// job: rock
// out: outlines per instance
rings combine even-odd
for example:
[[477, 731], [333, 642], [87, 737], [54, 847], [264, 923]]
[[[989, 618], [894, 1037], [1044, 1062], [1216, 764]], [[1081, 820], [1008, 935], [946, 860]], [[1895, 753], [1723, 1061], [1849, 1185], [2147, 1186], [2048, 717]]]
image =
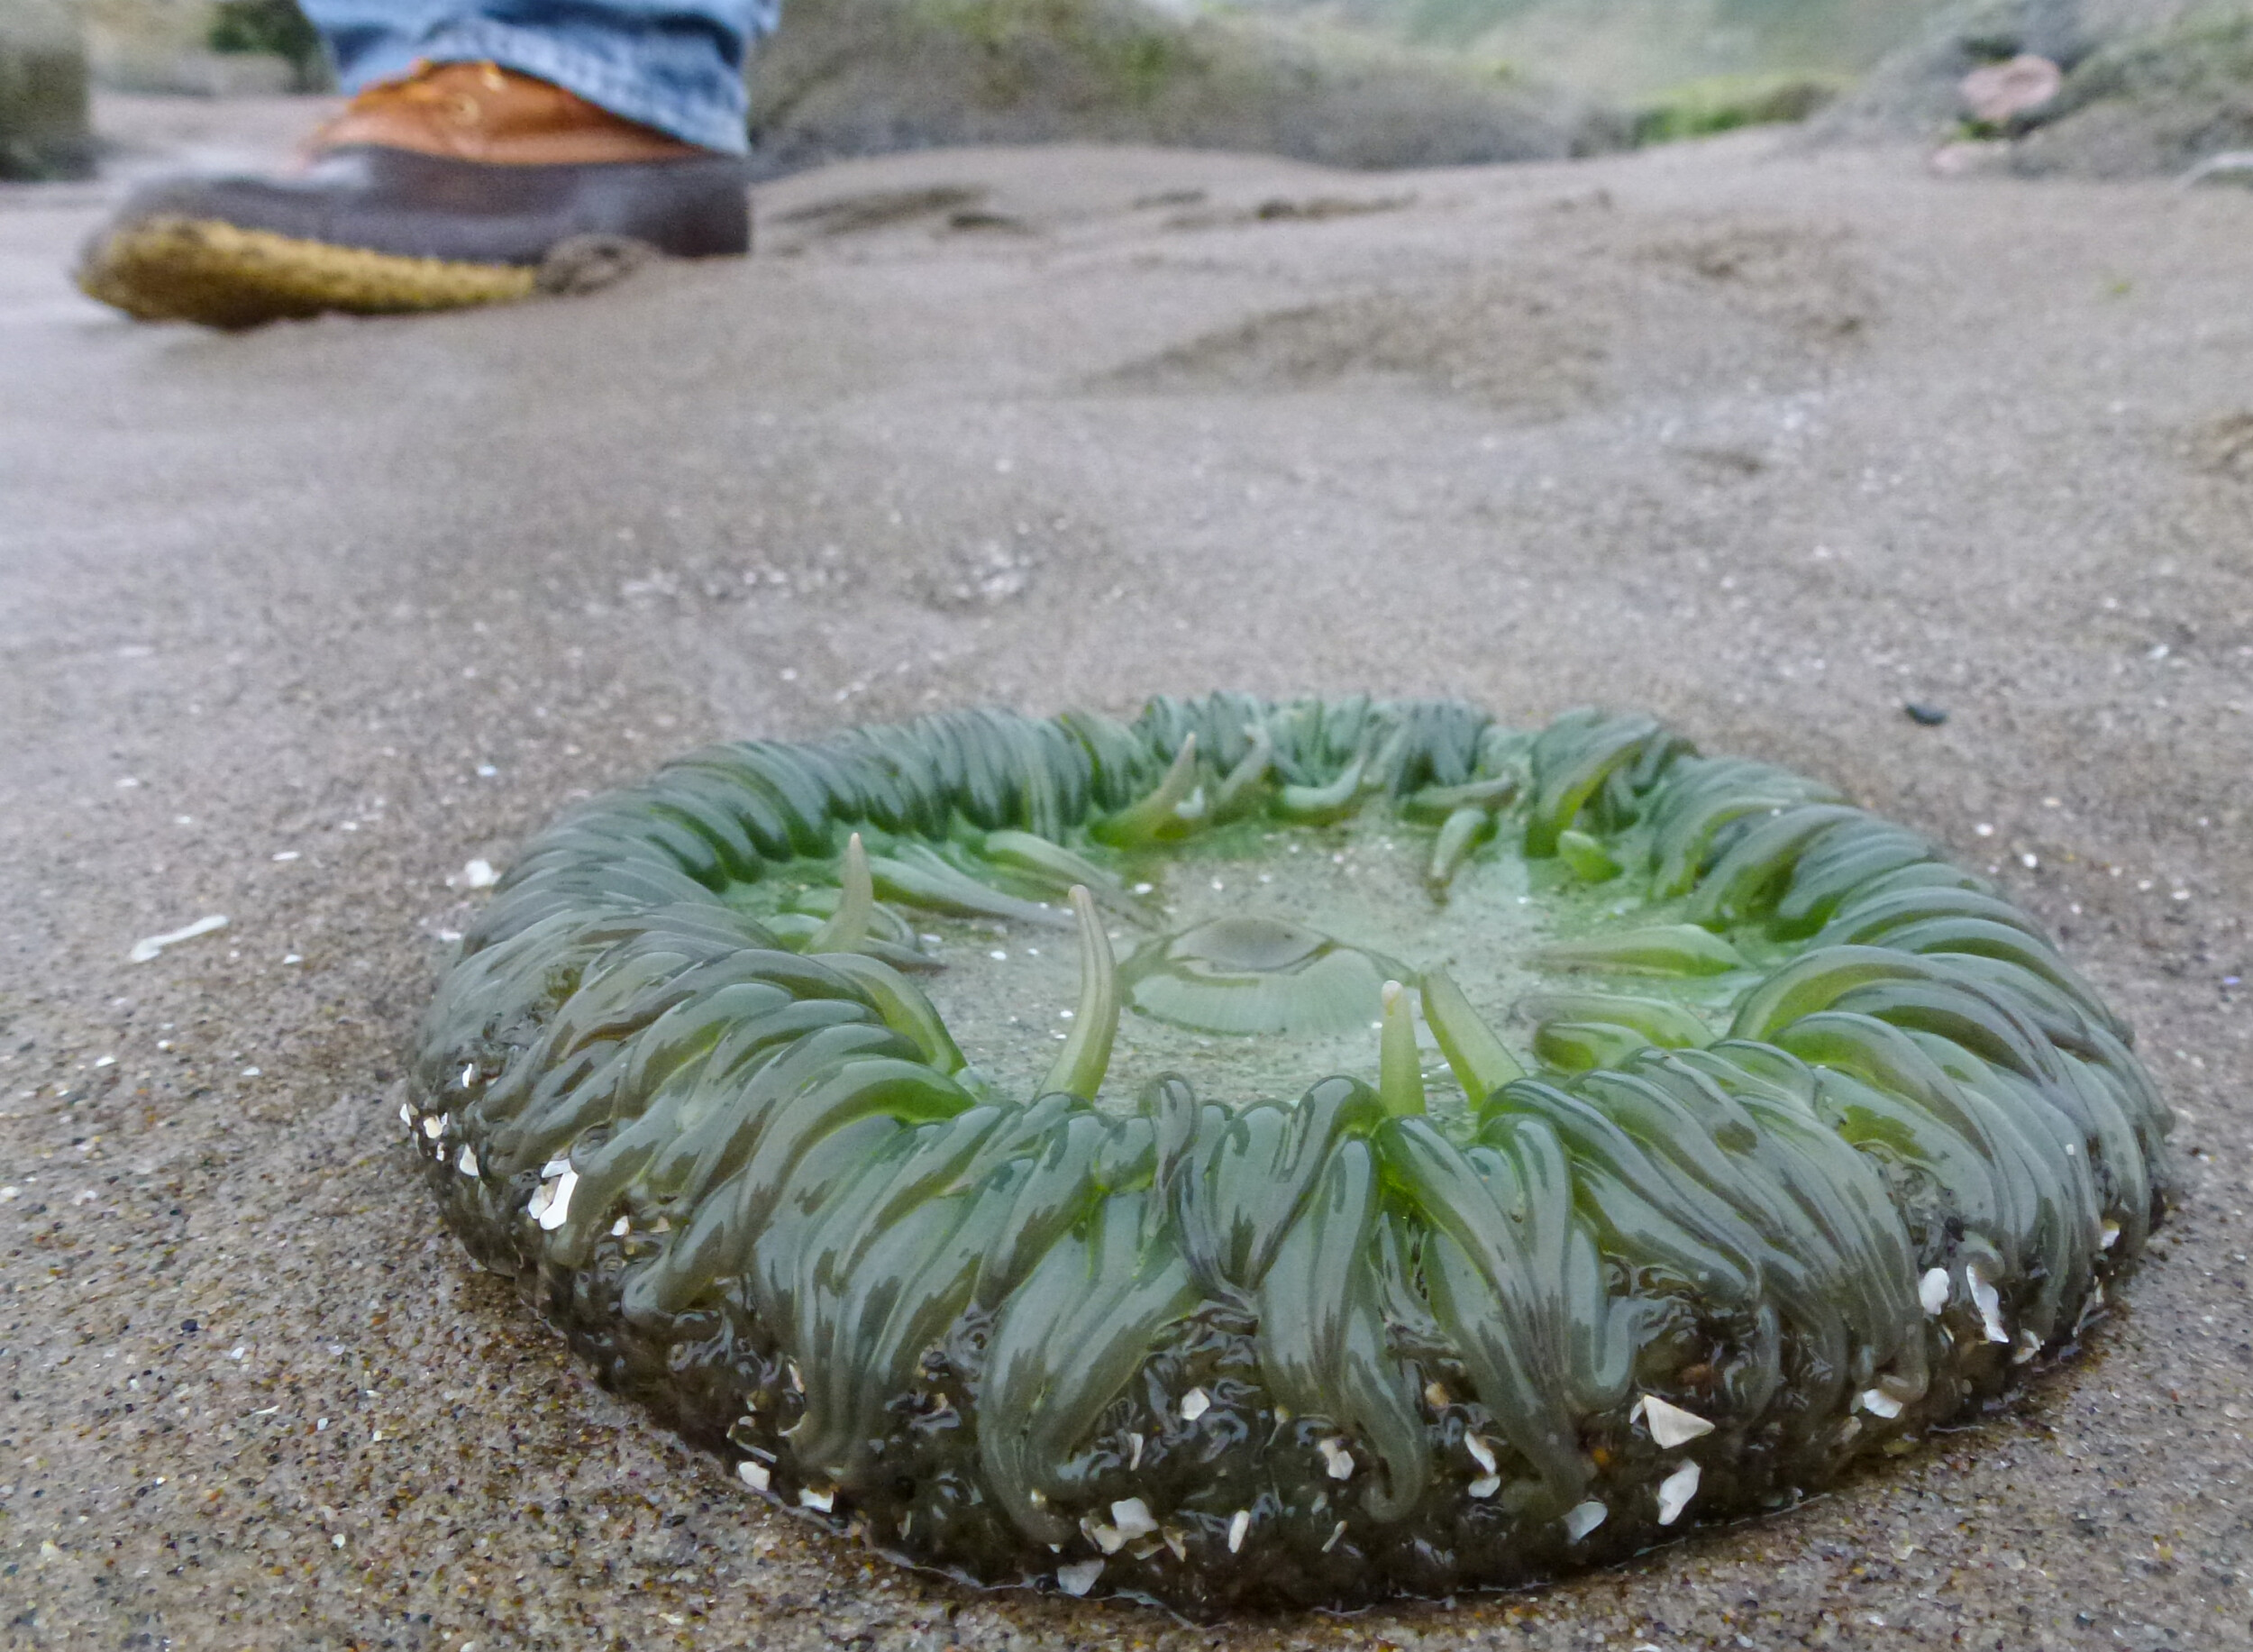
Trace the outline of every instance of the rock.
[[91, 173], [96, 151], [88, 119], [87, 74], [79, 13], [73, 0], [6, 0], [0, 7], [0, 179], [35, 179], [82, 177]]
[[2039, 110], [2056, 97], [2065, 83], [2064, 72], [2055, 61], [2035, 54], [2022, 53], [2001, 62], [1985, 65], [1968, 73], [1959, 84], [1959, 95], [1965, 110], [1971, 119], [1985, 126], [1999, 127]]
[[1335, 166], [1391, 169], [1565, 157], [1624, 146], [1629, 135], [1625, 116], [1555, 88], [1312, 23], [1214, 14], [1179, 14], [1140, 0], [790, 0], [780, 32], [762, 48], [752, 68], [754, 167], [768, 178], [839, 158], [951, 145], [1084, 141], [1271, 152]]
[[[1930, 140], [1966, 136], [1966, 116], [1982, 134], [2001, 131], [2015, 139], [2000, 160], [2013, 173], [2102, 178], [2182, 177], [2218, 154], [2253, 148], [2253, 0], [1975, 0], [1944, 14], [1927, 38], [1888, 60], [1814, 125], [1820, 141]], [[2044, 96], [2051, 68], [2060, 79]], [[2212, 181], [2231, 181], [2225, 165]]]

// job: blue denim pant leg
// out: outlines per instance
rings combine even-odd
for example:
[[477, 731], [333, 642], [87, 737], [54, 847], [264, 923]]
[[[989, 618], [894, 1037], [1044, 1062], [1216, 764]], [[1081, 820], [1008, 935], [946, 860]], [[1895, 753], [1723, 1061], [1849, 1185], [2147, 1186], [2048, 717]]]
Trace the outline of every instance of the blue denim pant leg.
[[736, 153], [745, 151], [747, 108], [742, 69], [752, 43], [775, 28], [780, 0], [300, 0], [336, 60], [341, 83], [349, 91], [404, 73], [416, 61], [486, 60], [558, 85], [612, 112], [706, 148]]

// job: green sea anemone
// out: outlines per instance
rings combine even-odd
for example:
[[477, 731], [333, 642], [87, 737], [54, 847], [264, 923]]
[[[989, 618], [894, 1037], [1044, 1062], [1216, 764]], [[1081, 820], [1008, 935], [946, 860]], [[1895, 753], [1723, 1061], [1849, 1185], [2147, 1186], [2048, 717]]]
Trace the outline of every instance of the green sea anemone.
[[549, 827], [511, 868], [436, 996], [401, 1114], [447, 1218], [481, 1263], [512, 1275], [611, 1386], [731, 1464], [745, 1485], [900, 1559], [978, 1582], [1136, 1596], [1196, 1612], [1514, 1585], [1626, 1555], [1696, 1522], [1790, 1505], [1872, 1451], [1898, 1451], [2071, 1345], [2164, 1209], [2166, 1111], [2115, 1018], [2026, 916], [1926, 841], [1773, 765], [1705, 756], [1651, 719], [1580, 712], [1525, 734], [1462, 703], [1157, 699], [1134, 722], [962, 711], [809, 742], [707, 747]]

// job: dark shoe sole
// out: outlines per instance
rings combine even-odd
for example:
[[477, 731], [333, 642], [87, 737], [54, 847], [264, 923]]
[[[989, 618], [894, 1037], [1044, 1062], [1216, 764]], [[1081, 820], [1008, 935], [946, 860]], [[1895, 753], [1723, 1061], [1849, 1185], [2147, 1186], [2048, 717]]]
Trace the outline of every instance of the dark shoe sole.
[[87, 295], [144, 321], [189, 321], [219, 329], [239, 330], [281, 319], [304, 318], [332, 311], [368, 315], [436, 311], [515, 301], [538, 290], [536, 268], [407, 257], [308, 241], [216, 221], [159, 217], [125, 224], [90, 246], [75, 277]]
[[659, 162], [520, 167], [467, 162], [373, 147], [332, 151], [304, 175], [289, 178], [230, 178], [173, 180], [140, 191], [87, 249], [77, 278], [88, 295], [146, 320], [187, 320], [230, 330], [330, 311], [376, 314], [450, 309], [524, 298], [535, 291], [579, 292], [609, 283], [655, 253], [683, 257], [740, 255], [749, 250], [750, 227], [742, 162], [722, 156]]

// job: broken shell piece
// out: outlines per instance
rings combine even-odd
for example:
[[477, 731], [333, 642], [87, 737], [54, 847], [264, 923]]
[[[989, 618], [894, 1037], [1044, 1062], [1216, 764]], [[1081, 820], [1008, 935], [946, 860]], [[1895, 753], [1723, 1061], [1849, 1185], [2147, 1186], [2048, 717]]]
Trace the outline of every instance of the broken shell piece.
[[1490, 1444], [1482, 1437], [1476, 1434], [1466, 1434], [1464, 1440], [1465, 1449], [1486, 1475], [1494, 1475], [1497, 1469], [1497, 1459]]
[[1185, 1421], [1194, 1422], [1209, 1410], [1211, 1401], [1206, 1391], [1200, 1387], [1190, 1389], [1182, 1397], [1180, 1405], [1181, 1414]]
[[1228, 1528], [1227, 1545], [1229, 1551], [1233, 1554], [1240, 1551], [1250, 1528], [1252, 1517], [1249, 1510], [1239, 1510], [1234, 1516]]
[[1938, 1316], [1945, 1310], [1951, 1293], [1951, 1282], [1947, 1269], [1934, 1266], [1924, 1273], [1920, 1282], [1919, 1291], [1920, 1304], [1928, 1316]]
[[2022, 1329], [2020, 1333], [2012, 1355], [2013, 1363], [2020, 1364], [2030, 1363], [2039, 1354], [2042, 1345], [2042, 1339], [2030, 1329]]
[[423, 1128], [426, 1138], [436, 1141], [445, 1133], [450, 1122], [449, 1116], [429, 1115], [423, 1121]]
[[1472, 1481], [1466, 1489], [1469, 1496], [1474, 1499], [1483, 1499], [1492, 1496], [1500, 1488], [1501, 1483], [1499, 1474], [1487, 1474]]
[[2108, 1251], [2114, 1246], [2121, 1230], [2121, 1226], [2116, 1220], [2106, 1219], [2100, 1225], [2100, 1247]]
[[753, 1490], [762, 1492], [770, 1490], [771, 1480], [771, 1470], [764, 1465], [754, 1460], [745, 1459], [738, 1465], [738, 1474], [743, 1482]]
[[800, 1489], [798, 1494], [798, 1501], [801, 1506], [826, 1513], [834, 1511], [835, 1495], [834, 1489], [821, 1489], [807, 1486]]
[[1857, 1399], [1860, 1407], [1880, 1419], [1890, 1419], [1899, 1417], [1903, 1409], [1902, 1402], [1881, 1388], [1874, 1387], [1861, 1392]]
[[631, 1218], [627, 1216], [620, 1216], [609, 1230], [612, 1237], [624, 1237], [631, 1231]]
[[1349, 1479], [1355, 1471], [1354, 1458], [1342, 1440], [1333, 1438], [1319, 1441], [1318, 1448], [1324, 1458], [1327, 1474], [1334, 1479], [1341, 1481]]
[[223, 915], [210, 915], [177, 930], [140, 939], [129, 950], [129, 961], [135, 963], [145, 963], [156, 959], [166, 948], [226, 927], [229, 920]]
[[479, 1163], [473, 1147], [465, 1144], [461, 1150], [457, 1162], [457, 1169], [461, 1174], [474, 1178], [479, 1174]]
[[1117, 1501], [1109, 1506], [1113, 1522], [1125, 1539], [1131, 1540], [1158, 1532], [1159, 1528], [1145, 1501], [1138, 1497]]
[[1589, 1500], [1574, 1506], [1563, 1517], [1563, 1524], [1570, 1541], [1579, 1542], [1605, 1522], [1608, 1516], [1608, 1507], [1600, 1501]]
[[1081, 1518], [1081, 1532], [1107, 1556], [1117, 1552], [1125, 1546], [1126, 1539], [1116, 1527], [1098, 1521], [1090, 1516]]
[[1701, 1475], [1700, 1465], [1693, 1461], [1684, 1463], [1660, 1483], [1657, 1488], [1658, 1520], [1661, 1525], [1671, 1525], [1676, 1520], [1697, 1492]]
[[1063, 1593], [1077, 1597], [1088, 1594], [1100, 1576], [1106, 1563], [1098, 1557], [1058, 1566], [1055, 1575], [1058, 1586]]
[[1447, 1390], [1439, 1383], [1435, 1381], [1428, 1383], [1424, 1391], [1424, 1397], [1428, 1404], [1436, 1410], [1444, 1409], [1452, 1402]]
[[1993, 1285], [1974, 1266], [1966, 1270], [1972, 1298], [1981, 1315], [1986, 1337], [1991, 1342], [2008, 1344], [2011, 1339], [2001, 1313], [1999, 1293]]
[[568, 1217], [570, 1201], [579, 1178], [577, 1173], [567, 1169], [557, 1179], [553, 1185], [553, 1191], [537, 1218], [542, 1228], [546, 1231], [553, 1231], [561, 1227]]
[[1673, 1449], [1712, 1432], [1715, 1426], [1712, 1422], [1656, 1396], [1646, 1395], [1642, 1402], [1643, 1417], [1654, 1441], [1663, 1449]]
[[1347, 1529], [1347, 1523], [1344, 1520], [1339, 1520], [1319, 1552], [1326, 1553], [1331, 1552], [1343, 1537]]

